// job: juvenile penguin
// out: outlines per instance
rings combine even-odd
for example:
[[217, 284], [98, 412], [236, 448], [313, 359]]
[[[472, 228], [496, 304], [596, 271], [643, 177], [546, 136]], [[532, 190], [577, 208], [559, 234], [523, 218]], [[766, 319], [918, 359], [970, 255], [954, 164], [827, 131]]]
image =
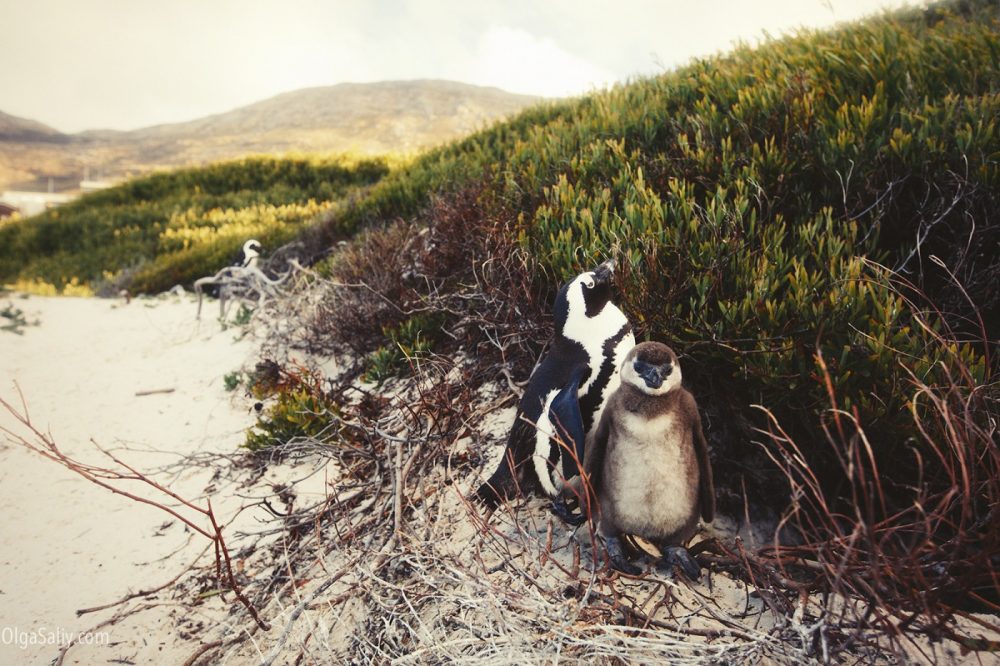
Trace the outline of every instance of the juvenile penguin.
[[690, 579], [699, 578], [700, 568], [683, 545], [694, 534], [699, 517], [707, 523], [714, 519], [715, 497], [708, 451], [696, 402], [691, 394], [681, 386], [681, 369], [674, 351], [662, 343], [644, 342], [633, 348], [622, 363], [620, 386], [610, 398], [586, 454], [585, 469], [597, 502], [595, 516], [599, 533], [604, 537], [609, 558], [616, 569], [634, 575], [641, 570], [625, 559], [620, 538], [624, 534], [639, 536], [656, 544], [663, 554], [662, 563], [671, 568], [677, 564]]
[[613, 262], [607, 261], [593, 270], [578, 275], [559, 290], [554, 302], [555, 331], [547, 354], [531, 374], [508, 438], [504, 457], [490, 479], [477, 490], [477, 497], [491, 508], [520, 489], [526, 491], [541, 490], [554, 499], [553, 509], [564, 521], [581, 522], [571, 518], [560, 495], [565, 481], [579, 473], [574, 457], [565, 454], [555, 436], [572, 449], [578, 460], [583, 461], [586, 443], [593, 432], [608, 398], [618, 385], [621, 360], [635, 342], [628, 319], [611, 301], [612, 292]]

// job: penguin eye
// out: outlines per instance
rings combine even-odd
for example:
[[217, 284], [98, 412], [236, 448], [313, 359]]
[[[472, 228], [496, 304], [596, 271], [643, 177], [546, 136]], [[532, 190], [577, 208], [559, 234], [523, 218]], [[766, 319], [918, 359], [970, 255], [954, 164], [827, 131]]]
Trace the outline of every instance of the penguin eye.
[[592, 276], [588, 274], [583, 277], [581, 281], [585, 288], [589, 289], [593, 288], [595, 284], [595, 280]]

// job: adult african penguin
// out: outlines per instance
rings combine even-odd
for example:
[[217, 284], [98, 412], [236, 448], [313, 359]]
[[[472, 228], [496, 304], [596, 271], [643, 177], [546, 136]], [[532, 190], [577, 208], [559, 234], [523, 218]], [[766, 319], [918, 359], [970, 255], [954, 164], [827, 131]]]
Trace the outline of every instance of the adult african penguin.
[[558, 436], [564, 445], [572, 448], [577, 460], [584, 461], [585, 448], [610, 394], [617, 388], [619, 367], [624, 356], [636, 343], [627, 317], [611, 301], [614, 263], [608, 260], [593, 270], [578, 275], [559, 290], [554, 301], [554, 334], [547, 354], [531, 374], [508, 438], [504, 457], [490, 479], [477, 490], [477, 497], [491, 508], [517, 492], [541, 490], [554, 499], [553, 509], [561, 518], [573, 522], [559, 494], [566, 480], [578, 474], [578, 465], [553, 436]]
[[[257, 268], [262, 247], [259, 241], [251, 239], [245, 242], [242, 247], [227, 268]], [[205, 293], [213, 297], [220, 297], [220, 289], [218, 284], [209, 284], [202, 288]]]
[[246, 241], [242, 247], [238, 258], [234, 261], [233, 265], [240, 266], [246, 268], [256, 268], [259, 261], [259, 258], [262, 247], [258, 240], [251, 239]]
[[596, 503], [596, 510], [592, 515], [603, 538], [612, 564], [616, 569], [635, 575], [641, 571], [625, 559], [620, 538], [624, 534], [638, 536], [657, 544], [663, 555], [662, 564], [672, 568], [676, 564], [691, 580], [699, 577], [701, 569], [683, 546], [695, 532], [699, 517], [707, 523], [713, 521], [715, 508], [714, 486], [708, 451], [696, 402], [691, 394], [681, 386], [681, 369], [675, 353], [668, 346], [655, 342], [645, 342], [634, 347], [625, 358], [620, 371], [621, 383], [608, 402], [585, 456], [585, 469]]

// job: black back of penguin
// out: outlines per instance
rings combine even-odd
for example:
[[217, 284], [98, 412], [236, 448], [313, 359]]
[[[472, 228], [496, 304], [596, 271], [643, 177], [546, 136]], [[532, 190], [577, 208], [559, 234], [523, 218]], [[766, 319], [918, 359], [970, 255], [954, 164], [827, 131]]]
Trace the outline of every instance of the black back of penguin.
[[[635, 344], [627, 317], [611, 302], [613, 266], [610, 261], [591, 271], [582, 273], [564, 285], [557, 294], [553, 308], [555, 330], [546, 355], [534, 370], [519, 404], [516, 417], [508, 438], [504, 457], [491, 478], [478, 489], [476, 497], [491, 507], [519, 491], [532, 492], [540, 489], [552, 497], [558, 493], [564, 473], [556, 467], [562, 457], [567, 464], [571, 460], [548, 435], [556, 431], [556, 421], [571, 420], [567, 412], [559, 410], [560, 402], [567, 402], [577, 421], [576, 430], [582, 438], [590, 435], [610, 394], [618, 386], [618, 368], [624, 355]], [[582, 461], [583, 441], [571, 443]]]

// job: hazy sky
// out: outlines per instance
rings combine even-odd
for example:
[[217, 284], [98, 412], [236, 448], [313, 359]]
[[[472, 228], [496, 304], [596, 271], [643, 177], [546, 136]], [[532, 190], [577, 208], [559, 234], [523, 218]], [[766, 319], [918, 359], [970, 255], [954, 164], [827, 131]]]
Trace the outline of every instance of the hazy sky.
[[908, 4], [901, 0], [511, 0], [491, 2], [467, 0], [0, 0], [0, 111], [38, 120], [66, 132], [95, 128], [129, 129], [218, 113], [294, 89], [348, 82], [427, 78], [448, 79], [547, 96], [577, 95], [612, 82], [668, 70], [695, 57], [727, 49], [736, 40], [755, 41], [767, 31], [776, 37], [800, 26], [821, 26]]

